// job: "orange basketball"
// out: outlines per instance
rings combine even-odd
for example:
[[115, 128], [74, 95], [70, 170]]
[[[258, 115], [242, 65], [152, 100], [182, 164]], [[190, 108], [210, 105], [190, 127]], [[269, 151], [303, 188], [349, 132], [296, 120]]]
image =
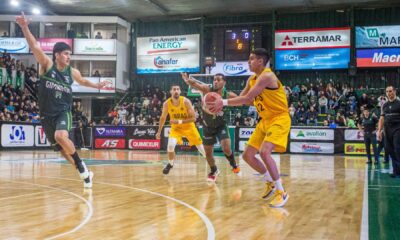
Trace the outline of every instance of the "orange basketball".
[[[203, 101], [203, 106], [208, 110], [210, 110], [210, 103], [215, 103], [218, 99], [218, 101], [221, 100], [221, 96], [215, 92], [210, 92], [205, 95], [204, 94]], [[212, 113], [216, 113], [222, 110], [223, 109], [213, 109]]]

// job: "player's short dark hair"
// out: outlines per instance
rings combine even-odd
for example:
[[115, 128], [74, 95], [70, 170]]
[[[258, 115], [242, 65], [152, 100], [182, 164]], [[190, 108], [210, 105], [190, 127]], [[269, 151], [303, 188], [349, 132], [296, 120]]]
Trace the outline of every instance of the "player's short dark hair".
[[252, 49], [251, 54], [252, 54], [256, 55], [258, 58], [262, 58], [265, 66], [266, 64], [267, 66], [267, 62], [268, 63], [270, 59], [270, 55], [268, 51], [266, 49], [262, 48], [257, 48], [253, 50]]
[[58, 53], [59, 53], [66, 50], [72, 51], [71, 47], [67, 44], [63, 42], [58, 42], [54, 45], [53, 50], [53, 61], [55, 61], [55, 54]]
[[225, 75], [221, 73], [217, 73], [216, 75], [215, 73], [215, 77], [221, 77], [225, 82], [226, 80]]
[[176, 84], [174, 84], [170, 86], [170, 90], [172, 90], [172, 88], [176, 86], [180, 88], [180, 85]]

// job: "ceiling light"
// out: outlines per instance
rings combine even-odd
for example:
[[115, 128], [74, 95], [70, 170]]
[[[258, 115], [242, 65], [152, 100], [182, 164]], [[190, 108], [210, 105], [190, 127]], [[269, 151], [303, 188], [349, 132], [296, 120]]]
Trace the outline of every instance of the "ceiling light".
[[11, 0], [10, 3], [12, 6], [17, 7], [19, 6], [19, 1], [15, 0]]
[[344, 13], [344, 10], [343, 9], [339, 9], [337, 10], [336, 11], [336, 12], [343, 13]]
[[53, 26], [53, 24], [51, 23], [45, 23], [45, 26]]
[[32, 13], [36, 15], [39, 15], [41, 12], [39, 8], [35, 7], [32, 9]]

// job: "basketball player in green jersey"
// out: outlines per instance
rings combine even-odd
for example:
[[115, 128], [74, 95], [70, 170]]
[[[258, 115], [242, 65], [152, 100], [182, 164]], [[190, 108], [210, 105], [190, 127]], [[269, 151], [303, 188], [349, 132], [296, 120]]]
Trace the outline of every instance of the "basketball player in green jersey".
[[72, 90], [71, 86], [74, 80], [84, 86], [100, 89], [106, 85], [106, 81], [95, 84], [83, 78], [78, 70], [70, 67], [71, 47], [65, 43], [61, 42], [56, 43], [53, 50], [53, 60], [44, 53], [29, 29], [29, 22], [22, 12], [22, 16], [17, 16], [16, 21], [20, 27], [35, 58], [40, 63], [40, 82], [38, 88], [38, 101], [41, 123], [48, 139], [54, 147], [61, 151], [61, 155], [79, 170], [80, 177], [84, 182], [84, 188], [92, 188], [92, 183], [93, 173], [88, 170], [85, 164], [80, 158], [77, 153], [73, 143], [69, 138], [69, 132], [72, 126], [72, 116], [71, 112], [72, 104]]
[[[228, 126], [224, 118], [224, 112], [213, 114], [203, 107], [203, 143], [206, 154], [206, 158], [211, 169], [211, 171], [208, 175], [208, 181], [216, 181], [217, 177], [220, 173], [215, 163], [215, 160], [213, 156], [214, 144], [216, 144], [218, 139], [221, 145], [223, 151], [231, 166], [234, 173], [239, 173], [240, 169], [237, 165], [231, 147], [231, 143]], [[214, 77], [212, 86], [199, 82], [192, 78], [189, 78], [186, 73], [181, 73], [182, 77], [186, 84], [200, 91], [204, 95], [210, 92], [215, 92], [220, 95], [224, 99], [236, 97], [236, 93], [229, 92], [225, 89], [226, 81], [224, 74], [216, 74]]]

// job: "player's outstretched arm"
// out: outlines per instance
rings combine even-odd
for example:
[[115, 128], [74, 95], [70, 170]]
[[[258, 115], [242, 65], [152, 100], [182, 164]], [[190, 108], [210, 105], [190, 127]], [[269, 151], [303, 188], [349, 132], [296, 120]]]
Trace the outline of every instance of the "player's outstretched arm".
[[21, 15], [16, 17], [16, 22], [20, 27], [22, 31], [35, 58], [39, 63], [41, 66], [41, 73], [43, 73], [49, 69], [51, 68], [52, 64], [53, 64], [51, 59], [44, 53], [37, 42], [35, 38], [32, 34], [29, 29], [29, 20], [25, 18], [24, 12], [21, 12]]
[[193, 78], [189, 78], [188, 74], [186, 73], [181, 73], [182, 78], [185, 82], [188, 85], [192, 88], [196, 89], [200, 91], [204, 94], [210, 92], [210, 88], [209, 85], [202, 83]]
[[71, 68], [72, 74], [73, 79], [81, 85], [84, 86], [99, 89], [103, 88], [107, 83], [106, 81], [101, 82], [97, 83], [93, 83], [90, 81], [82, 77], [82, 76], [79, 70], [75, 69], [76, 68]]

